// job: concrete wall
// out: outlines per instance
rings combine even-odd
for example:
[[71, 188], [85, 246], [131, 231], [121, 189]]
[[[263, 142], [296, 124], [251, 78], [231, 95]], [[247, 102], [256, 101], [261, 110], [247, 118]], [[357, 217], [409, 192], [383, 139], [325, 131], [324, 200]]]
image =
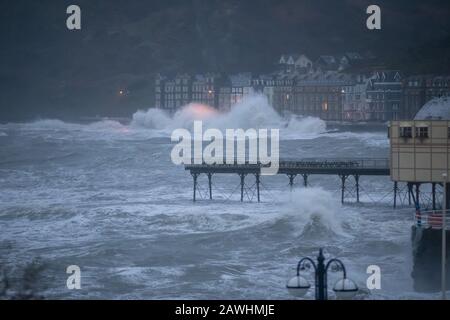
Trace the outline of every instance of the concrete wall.
[[[441, 288], [441, 258], [442, 230], [432, 229], [431, 228], [427, 229], [420, 227], [412, 226], [412, 233], [413, 261], [413, 269], [411, 275], [414, 281], [414, 290], [421, 292], [438, 292]], [[446, 237], [447, 250], [446, 259], [446, 281], [447, 291], [450, 287], [450, 231], [446, 230]]]

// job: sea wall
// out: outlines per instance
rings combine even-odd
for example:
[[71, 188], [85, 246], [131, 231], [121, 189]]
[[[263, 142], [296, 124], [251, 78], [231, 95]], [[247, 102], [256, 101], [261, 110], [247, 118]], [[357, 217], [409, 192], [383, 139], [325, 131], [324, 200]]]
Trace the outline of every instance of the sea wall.
[[[414, 290], [421, 292], [433, 292], [441, 290], [441, 263], [442, 241], [442, 230], [412, 226], [412, 233], [413, 263], [413, 269], [411, 274], [414, 281]], [[446, 277], [447, 289], [450, 289], [450, 231], [446, 230], [446, 237], [447, 250], [446, 259]]]

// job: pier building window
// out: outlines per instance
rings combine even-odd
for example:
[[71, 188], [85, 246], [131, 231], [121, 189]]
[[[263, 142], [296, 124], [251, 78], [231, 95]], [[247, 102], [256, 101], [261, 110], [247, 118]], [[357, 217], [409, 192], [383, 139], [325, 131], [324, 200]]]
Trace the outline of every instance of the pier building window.
[[421, 138], [428, 138], [428, 127], [416, 127], [415, 130], [416, 137]]
[[400, 137], [407, 138], [412, 138], [412, 127], [400, 127]]

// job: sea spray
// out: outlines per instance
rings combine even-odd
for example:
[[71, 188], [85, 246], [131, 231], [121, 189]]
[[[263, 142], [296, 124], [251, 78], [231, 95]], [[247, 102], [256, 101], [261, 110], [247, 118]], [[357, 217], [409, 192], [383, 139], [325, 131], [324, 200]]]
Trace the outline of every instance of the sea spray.
[[206, 128], [216, 128], [221, 130], [232, 129], [281, 129], [281, 138], [293, 139], [300, 138], [313, 138], [327, 131], [325, 122], [319, 118], [309, 117], [304, 117], [292, 115], [286, 119], [281, 117], [273, 108], [264, 95], [255, 94], [245, 98], [240, 102], [232, 106], [229, 112], [220, 112], [213, 108], [202, 104], [192, 103], [182, 108], [171, 116], [167, 113], [158, 109], [150, 109], [147, 111], [138, 111], [133, 116], [131, 127], [163, 130], [167, 130], [171, 131], [178, 128], [192, 129], [194, 120], [202, 120]]
[[135, 113], [132, 118], [131, 127], [139, 127], [151, 129], [155, 129], [159, 130], [166, 129], [170, 125], [172, 121], [170, 117], [167, 113], [160, 109], [150, 109], [146, 111], [140, 110]]
[[291, 200], [286, 206], [285, 212], [289, 215], [293, 224], [300, 229], [301, 237], [312, 239], [321, 239], [327, 235], [332, 235], [347, 236], [347, 234], [343, 229], [343, 222], [340, 213], [341, 204], [331, 193], [319, 187], [309, 187], [311, 188], [294, 189]]
[[173, 130], [180, 128], [192, 130], [194, 121], [202, 119], [205, 129], [216, 128], [220, 130], [233, 129], [279, 129], [281, 140], [314, 139], [327, 133], [326, 123], [321, 119], [313, 117], [305, 117], [297, 115], [289, 115], [285, 117], [281, 117], [270, 104], [264, 95], [255, 94], [245, 98], [240, 102], [232, 106], [230, 110], [222, 112], [212, 107], [198, 103], [192, 103], [180, 108], [176, 113], [170, 115], [166, 110], [152, 108], [145, 111], [141, 110], [134, 113], [129, 124], [125, 124], [114, 120], [105, 119], [87, 124], [70, 123], [55, 119], [44, 119], [26, 123], [11, 123], [0, 126], [1, 130], [19, 129], [24, 132], [40, 131], [65, 137], [70, 132], [77, 132], [80, 139], [87, 140], [130, 139], [143, 139], [165, 137], [170, 137]]
[[52, 134], [57, 132], [64, 135], [69, 132], [78, 131], [80, 139], [87, 140], [130, 139], [169, 138], [173, 130], [180, 128], [184, 128], [192, 131], [194, 121], [202, 119], [205, 129], [216, 128], [220, 130], [233, 129], [280, 129], [280, 140], [309, 140], [324, 137], [346, 140], [351, 139], [357, 139], [372, 147], [383, 147], [388, 145], [388, 140], [383, 132], [336, 132], [332, 130], [328, 130], [325, 121], [315, 117], [288, 114], [283, 117], [276, 112], [264, 95], [256, 94], [246, 97], [240, 102], [232, 106], [229, 111], [220, 111], [212, 107], [198, 103], [192, 103], [180, 108], [176, 113], [170, 115], [166, 110], [152, 108], [145, 111], [141, 110], [134, 113], [129, 124], [125, 124], [117, 121], [105, 119], [87, 124], [69, 123], [54, 119], [46, 119], [20, 124], [11, 124], [1, 125], [0, 129], [9, 130], [19, 128], [24, 131], [46, 131]]
[[213, 118], [219, 115], [218, 111], [211, 107], [203, 104], [191, 103], [178, 110], [172, 117], [165, 111], [158, 109], [150, 109], [147, 111], [139, 111], [134, 114], [131, 124], [131, 127], [137, 127], [149, 129], [166, 130], [172, 130], [180, 128], [191, 129], [194, 121], [199, 120], [205, 121]]

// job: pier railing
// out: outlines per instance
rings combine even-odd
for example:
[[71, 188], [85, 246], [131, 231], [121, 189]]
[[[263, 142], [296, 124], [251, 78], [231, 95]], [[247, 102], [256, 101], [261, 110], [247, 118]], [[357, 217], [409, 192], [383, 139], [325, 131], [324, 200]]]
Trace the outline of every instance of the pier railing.
[[312, 168], [389, 168], [389, 160], [385, 158], [366, 158], [362, 159], [354, 158], [340, 158], [332, 159], [328, 158], [324, 159], [316, 158], [312, 159], [307, 158], [299, 160], [291, 160], [287, 159], [283, 160], [280, 160], [280, 167], [289, 167]]
[[[442, 214], [442, 210], [431, 210], [429, 211], [417, 211], [414, 217], [416, 226], [427, 228], [438, 229], [442, 229], [442, 220], [443, 216]], [[446, 230], [450, 230], [450, 210], [447, 210], [445, 219], [446, 225]]]
[[[286, 159], [279, 159], [279, 168], [297, 168], [320, 169], [348, 169], [352, 168], [359, 169], [389, 169], [389, 160], [385, 158], [360, 158], [362, 159], [354, 158], [340, 158], [332, 159], [328, 158], [324, 159], [316, 158], [305, 158], [294, 160]], [[251, 163], [243, 159], [235, 159], [234, 163], [226, 163], [223, 160], [223, 164], [207, 164], [203, 161], [197, 161], [191, 160], [193, 164], [185, 166], [189, 168], [197, 168], [206, 166], [219, 167], [229, 167], [236, 166], [254, 168], [258, 168], [262, 166], [269, 166], [258, 163]]]

